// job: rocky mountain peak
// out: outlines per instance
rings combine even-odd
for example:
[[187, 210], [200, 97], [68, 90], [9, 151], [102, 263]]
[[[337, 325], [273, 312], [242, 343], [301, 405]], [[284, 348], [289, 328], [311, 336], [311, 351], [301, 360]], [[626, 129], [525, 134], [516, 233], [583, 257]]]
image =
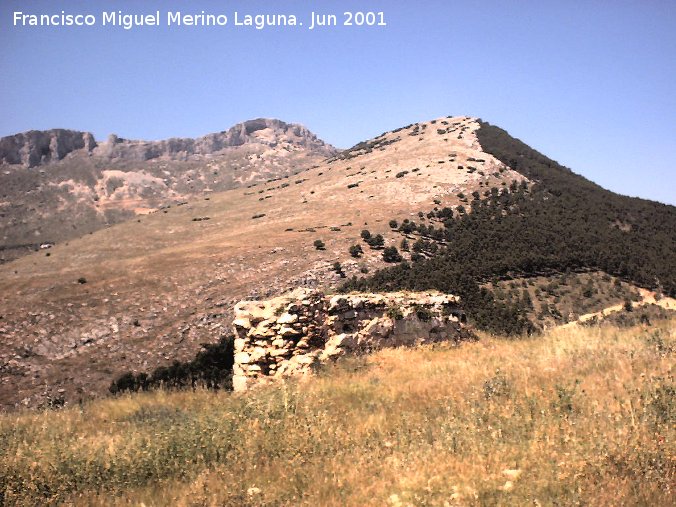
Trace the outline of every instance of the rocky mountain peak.
[[52, 129], [45, 131], [30, 131], [0, 138], [0, 164], [19, 164], [29, 168], [60, 160], [73, 151], [81, 150], [90, 153], [98, 146], [92, 133], [62, 129]]
[[130, 140], [111, 134], [105, 142], [98, 144], [91, 133], [60, 129], [54, 129], [46, 131], [31, 131], [0, 138], [0, 163], [33, 167], [61, 160], [72, 152], [78, 152], [103, 158], [109, 161], [117, 160], [126, 161], [144, 161], [161, 158], [172, 160], [198, 159], [204, 156], [213, 155], [233, 147], [252, 144], [289, 150], [306, 149], [328, 156], [334, 155], [337, 150], [324, 142], [302, 125], [288, 123], [275, 119], [258, 118], [240, 123], [226, 130], [196, 138], [173, 138], [158, 141]]

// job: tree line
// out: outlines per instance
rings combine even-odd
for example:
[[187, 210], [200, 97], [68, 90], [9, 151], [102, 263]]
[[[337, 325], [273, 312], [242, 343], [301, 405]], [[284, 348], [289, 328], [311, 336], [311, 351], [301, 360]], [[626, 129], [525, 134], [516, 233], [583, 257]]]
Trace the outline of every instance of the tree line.
[[460, 295], [467, 313], [479, 328], [507, 334], [517, 334], [531, 331], [533, 326], [526, 317], [526, 303], [507, 304], [499, 302], [481, 284], [490, 280], [544, 275], [568, 271], [601, 270], [635, 284], [676, 296], [676, 208], [655, 202], [621, 196], [606, 190], [542, 155], [497, 127], [483, 123], [477, 134], [483, 150], [533, 181], [533, 185], [513, 183], [507, 188], [494, 188], [481, 195], [475, 191], [468, 206], [471, 210], [446, 208], [430, 210], [426, 215], [440, 223], [439, 227], [406, 221], [396, 227], [404, 234], [416, 233], [420, 237], [413, 245], [415, 262], [406, 262], [380, 270], [370, 277], [350, 280], [344, 285], [343, 290], [414, 290], [435, 289]]

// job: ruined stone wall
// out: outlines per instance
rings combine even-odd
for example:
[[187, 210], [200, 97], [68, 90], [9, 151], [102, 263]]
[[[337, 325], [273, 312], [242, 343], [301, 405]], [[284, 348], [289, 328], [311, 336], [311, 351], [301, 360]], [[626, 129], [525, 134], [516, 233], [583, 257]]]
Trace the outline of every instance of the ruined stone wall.
[[407, 346], [444, 341], [458, 341], [471, 335], [463, 328], [464, 315], [460, 309], [458, 297], [435, 292], [419, 293], [358, 294], [328, 295], [307, 289], [299, 289], [289, 294], [265, 301], [241, 301], [234, 308], [235, 358], [233, 383], [235, 391], [242, 391], [253, 385], [271, 379], [307, 373], [314, 365], [342, 355], [367, 352], [387, 347]]

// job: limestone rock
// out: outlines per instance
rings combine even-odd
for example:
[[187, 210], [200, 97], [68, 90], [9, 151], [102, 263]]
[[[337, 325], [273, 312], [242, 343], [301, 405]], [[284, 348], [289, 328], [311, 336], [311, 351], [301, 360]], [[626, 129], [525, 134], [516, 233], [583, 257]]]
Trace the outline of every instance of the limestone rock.
[[86, 150], [90, 152], [97, 146], [93, 134], [63, 129], [54, 129], [45, 131], [31, 131], [0, 138], [0, 164], [20, 164], [26, 167], [33, 167], [60, 160], [67, 156], [71, 152], [79, 150]]
[[298, 315], [289, 313], [284, 313], [277, 319], [277, 323], [280, 324], [292, 324], [297, 322], [298, 320]]
[[232, 380], [233, 384], [233, 390], [237, 392], [245, 391], [247, 388], [247, 377], [244, 375], [234, 375]]
[[[401, 292], [385, 294], [344, 294], [329, 296], [307, 289], [300, 289], [268, 301], [242, 301], [236, 305], [233, 329], [237, 335], [234, 374], [238, 379], [234, 390], [245, 390], [253, 381], [262, 382], [268, 377], [281, 378], [310, 372], [315, 361], [328, 361], [349, 353], [366, 352], [386, 347], [409, 346], [446, 340], [457, 341], [471, 335], [461, 327], [464, 317], [457, 297], [432, 292], [424, 293]], [[397, 319], [392, 318], [392, 308], [397, 308]], [[250, 321], [251, 327], [247, 329], [245, 323]]]
[[234, 361], [235, 363], [244, 364], [248, 364], [250, 361], [250, 355], [246, 352], [242, 352], [235, 354]]
[[239, 317], [241, 318], [237, 318], [233, 321], [233, 325], [245, 329], [250, 329], [251, 327], [251, 323], [249, 319], [244, 317]]
[[257, 362], [263, 359], [267, 355], [267, 351], [264, 347], [257, 346], [251, 351], [249, 361], [252, 362]]
[[385, 338], [393, 331], [394, 327], [394, 321], [390, 317], [384, 316], [386, 317], [376, 317], [369, 321], [364, 328], [363, 331], [364, 334], [370, 336], [376, 336], [381, 338]]
[[320, 356], [320, 360], [326, 360], [335, 357], [344, 353], [344, 351], [341, 347], [348, 337], [348, 334], [340, 334], [334, 336], [328, 340]]
[[291, 327], [285, 325], [280, 328], [278, 332], [279, 336], [286, 337], [300, 334], [297, 330]]
[[302, 365], [309, 365], [315, 362], [315, 356], [311, 354], [305, 354], [303, 355], [299, 355], [294, 357], [295, 362]]

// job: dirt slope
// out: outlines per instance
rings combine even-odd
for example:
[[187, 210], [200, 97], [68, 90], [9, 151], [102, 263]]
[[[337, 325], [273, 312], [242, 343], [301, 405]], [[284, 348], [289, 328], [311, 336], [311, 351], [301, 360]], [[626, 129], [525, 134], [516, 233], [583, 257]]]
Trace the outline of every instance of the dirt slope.
[[[290, 177], [254, 186], [210, 195], [129, 221], [0, 266], [0, 403], [7, 408], [16, 404], [35, 405], [60, 396], [71, 401], [105, 392], [112, 378], [125, 370], [147, 370], [172, 360], [191, 357], [203, 342], [214, 342], [229, 329], [229, 311], [238, 299], [274, 295], [296, 286], [332, 286], [341, 280], [331, 267], [339, 260], [348, 276], [384, 265], [379, 251], [365, 250], [364, 259], [354, 260], [348, 254], [349, 245], [360, 243], [361, 229], [384, 234], [389, 245], [402, 240], [400, 234], [389, 233], [388, 220], [418, 217], [416, 212], [461, 203], [459, 196], [524, 178], [481, 150], [473, 132], [479, 126], [475, 119], [458, 117], [417, 124], [385, 134], [315, 168], [307, 167]], [[319, 238], [327, 245], [322, 252], [312, 245]]]
[[225, 131], [194, 139], [171, 139], [163, 141], [130, 141], [111, 135], [105, 143], [97, 144], [91, 134], [64, 130], [35, 131], [0, 138], [0, 264], [26, 254], [47, 243], [61, 243], [113, 224], [200, 196], [291, 174], [295, 170], [318, 163], [338, 152], [304, 127], [270, 119], [257, 119], [239, 124]]

